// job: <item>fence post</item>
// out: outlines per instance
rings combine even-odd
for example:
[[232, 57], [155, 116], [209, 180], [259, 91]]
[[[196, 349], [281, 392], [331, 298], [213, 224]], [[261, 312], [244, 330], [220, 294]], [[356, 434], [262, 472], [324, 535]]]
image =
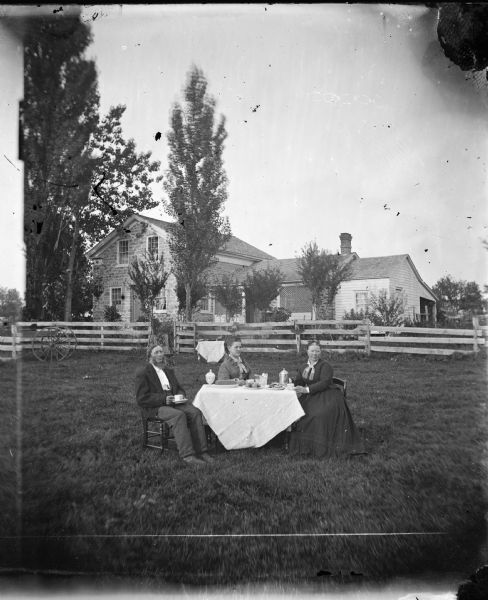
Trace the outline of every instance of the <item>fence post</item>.
[[175, 353], [179, 354], [179, 323], [178, 325], [175, 319], [174, 330], [174, 339]]
[[17, 357], [16, 341], [17, 335], [17, 326], [16, 324], [12, 324], [11, 328], [12, 342], [12, 359], [16, 359]]
[[100, 326], [100, 333], [101, 337], [100, 341], [102, 349], [104, 346], [104, 325]]
[[365, 338], [365, 351], [368, 357], [371, 353], [371, 340], [370, 336], [371, 326], [370, 321], [367, 319], [365, 322], [366, 327]]
[[298, 329], [297, 328], [296, 320], [294, 320], [294, 326], [296, 342], [296, 345], [297, 357], [300, 353], [301, 345], [301, 341], [300, 330]]
[[479, 320], [477, 316], [473, 316], [472, 318], [473, 328], [473, 352], [475, 353], [479, 352], [478, 337]]

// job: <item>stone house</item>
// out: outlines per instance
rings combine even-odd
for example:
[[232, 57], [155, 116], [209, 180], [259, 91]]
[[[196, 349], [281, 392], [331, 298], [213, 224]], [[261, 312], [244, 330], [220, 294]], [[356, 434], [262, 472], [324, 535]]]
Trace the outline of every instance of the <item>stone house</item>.
[[[400, 294], [405, 298], [406, 310], [405, 315], [412, 320], [436, 320], [436, 298], [432, 291], [422, 279], [408, 254], [365, 258], [360, 258], [352, 249], [352, 235], [343, 232], [340, 236], [340, 254], [343, 260], [351, 263], [352, 271], [350, 277], [342, 283], [336, 297], [331, 318], [340, 319], [351, 309], [357, 311], [366, 308], [371, 292], [376, 294], [382, 289], [387, 290], [388, 295]], [[171, 224], [161, 220], [135, 214], [127, 219], [120, 231], [113, 231], [86, 254], [93, 262], [95, 271], [103, 279], [103, 292], [100, 298], [94, 302], [93, 320], [103, 320], [105, 307], [111, 305], [116, 306], [124, 321], [136, 321], [141, 315], [140, 303], [129, 287], [128, 267], [133, 257], [141, 254], [146, 250], [163, 254], [168, 269], [171, 263], [167, 241], [167, 231]], [[301, 281], [297, 271], [296, 258], [277, 259], [233, 235], [222, 251], [216, 255], [217, 263], [209, 269], [210, 281], [216, 283], [223, 274], [233, 273], [238, 281], [242, 283], [250, 269], [263, 270], [269, 267], [279, 267], [285, 276], [278, 296], [272, 304], [290, 310], [292, 319], [312, 319], [311, 293]], [[158, 317], [175, 316], [178, 310], [175, 276], [171, 274], [158, 300], [155, 313]], [[226, 321], [226, 310], [216, 301], [211, 287], [208, 296], [201, 301], [197, 320]], [[243, 322], [247, 321], [244, 293], [242, 310], [234, 319]]]
[[[105, 308], [114, 305], [124, 321], [135, 322], [142, 316], [140, 301], [130, 287], [130, 279], [128, 273], [129, 265], [135, 256], [142, 256], [145, 251], [163, 255], [166, 270], [170, 270], [171, 260], [167, 239], [167, 232], [172, 223], [134, 213], [127, 219], [119, 230], [114, 230], [87, 252], [87, 257], [92, 261], [95, 276], [100, 278], [103, 290], [100, 298], [94, 298], [93, 321], [103, 321]], [[233, 272], [237, 269], [246, 268], [272, 256], [233, 236], [216, 256], [217, 263], [212, 269], [212, 278], [217, 279], [225, 273]], [[165, 287], [157, 300], [155, 313], [159, 318], [174, 317], [178, 311], [175, 276], [170, 273]], [[214, 315], [226, 312], [215, 300], [211, 294], [200, 302], [200, 320], [214, 320]], [[244, 320], [244, 306], [240, 319]]]

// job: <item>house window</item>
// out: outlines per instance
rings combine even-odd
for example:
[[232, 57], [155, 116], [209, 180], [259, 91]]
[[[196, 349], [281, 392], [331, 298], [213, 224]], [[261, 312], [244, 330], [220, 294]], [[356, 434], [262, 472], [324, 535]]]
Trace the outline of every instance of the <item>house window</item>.
[[166, 289], [164, 288], [163, 288], [155, 300], [154, 310], [159, 312], [160, 311], [166, 311], [167, 307], [166, 293]]
[[210, 294], [199, 300], [200, 310], [202, 312], [214, 313], [215, 312], [214, 308], [215, 302], [214, 298]]
[[122, 289], [120, 288], [111, 288], [111, 305], [114, 306], [120, 306], [122, 303]]
[[148, 237], [147, 244], [147, 248], [148, 254], [152, 257], [157, 258], [159, 255], [159, 241], [157, 236], [150, 236], [152, 237]]
[[355, 294], [356, 312], [362, 311], [366, 311], [368, 306], [368, 292], [366, 291], [356, 291]]
[[118, 264], [121, 265], [128, 265], [129, 263], [129, 241], [127, 240], [120, 240], [118, 243]]

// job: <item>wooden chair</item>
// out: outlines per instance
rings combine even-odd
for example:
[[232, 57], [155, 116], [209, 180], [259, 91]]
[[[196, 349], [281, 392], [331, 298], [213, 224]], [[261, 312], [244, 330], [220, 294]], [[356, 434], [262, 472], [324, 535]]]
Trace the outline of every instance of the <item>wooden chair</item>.
[[332, 383], [341, 387], [343, 393], [344, 399], [346, 399], [347, 393], [347, 381], [340, 378], [334, 377], [333, 377], [332, 381], [334, 382]]
[[146, 417], [142, 416], [143, 428], [143, 448], [152, 448], [159, 449], [162, 453], [165, 449], [169, 449], [169, 440], [174, 438], [171, 433], [168, 423], [158, 417]]
[[[158, 417], [146, 417], [142, 416], [143, 428], [143, 448], [154, 448], [162, 451], [168, 450], [170, 446], [169, 442], [172, 441], [176, 450], [176, 445], [173, 435], [167, 422]], [[204, 424], [207, 442], [209, 448], [217, 448], [220, 443], [208, 424]]]

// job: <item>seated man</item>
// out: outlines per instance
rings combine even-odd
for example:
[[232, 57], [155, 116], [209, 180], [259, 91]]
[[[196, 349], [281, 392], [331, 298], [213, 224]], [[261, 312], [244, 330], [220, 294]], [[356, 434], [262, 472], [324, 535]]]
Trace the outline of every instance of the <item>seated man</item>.
[[[166, 396], [181, 394], [186, 397], [185, 391], [178, 382], [173, 370], [167, 367], [163, 350], [159, 344], [148, 348], [149, 363], [136, 373], [136, 400], [142, 411], [144, 417], [159, 417], [169, 424], [172, 430], [180, 456], [187, 463], [193, 465], [204, 465], [215, 460], [208, 455], [206, 436], [200, 410], [189, 403], [172, 406], [166, 406]], [[202, 458], [197, 458], [194, 454], [199, 454]]]

